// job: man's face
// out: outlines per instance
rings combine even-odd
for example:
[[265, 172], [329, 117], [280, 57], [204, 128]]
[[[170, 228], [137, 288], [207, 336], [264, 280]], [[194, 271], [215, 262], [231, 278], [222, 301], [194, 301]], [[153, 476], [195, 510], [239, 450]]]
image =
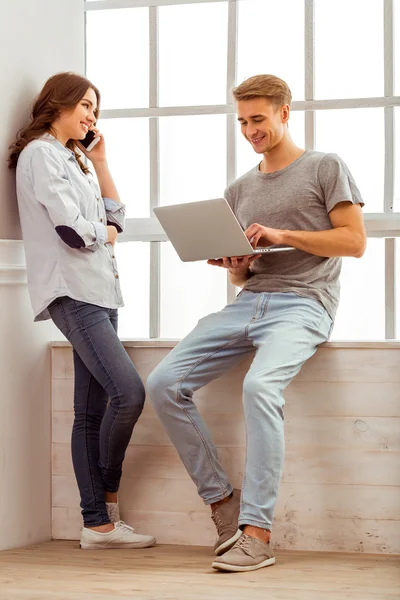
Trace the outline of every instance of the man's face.
[[277, 107], [264, 98], [254, 98], [256, 99], [237, 101], [238, 120], [241, 125], [241, 131], [244, 136], [251, 144], [256, 153], [267, 153], [277, 146], [282, 139], [285, 131], [290, 109], [288, 105]]

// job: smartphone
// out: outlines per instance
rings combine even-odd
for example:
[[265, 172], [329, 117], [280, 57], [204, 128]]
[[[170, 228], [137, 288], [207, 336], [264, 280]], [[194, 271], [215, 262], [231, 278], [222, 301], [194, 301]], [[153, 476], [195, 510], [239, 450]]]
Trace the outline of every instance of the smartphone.
[[84, 139], [79, 141], [82, 145], [88, 152], [91, 151], [100, 140], [100, 137], [95, 137], [96, 135], [94, 131], [90, 130], [89, 130]]

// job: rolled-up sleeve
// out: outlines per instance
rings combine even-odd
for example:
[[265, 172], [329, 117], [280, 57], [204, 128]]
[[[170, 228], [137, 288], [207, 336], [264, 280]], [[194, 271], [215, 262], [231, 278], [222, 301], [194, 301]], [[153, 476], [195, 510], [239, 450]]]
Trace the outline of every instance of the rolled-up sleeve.
[[106, 211], [107, 219], [107, 224], [115, 226], [119, 234], [124, 230], [125, 224], [125, 219], [126, 209], [125, 205], [114, 200], [110, 198], [104, 197], [103, 199]]
[[326, 206], [328, 214], [339, 202], [346, 201], [364, 206], [364, 202], [353, 178], [347, 166], [339, 156], [335, 154], [327, 154], [322, 160], [318, 169], [318, 179], [323, 192]]
[[91, 251], [97, 250], [107, 239], [107, 231], [105, 225], [99, 222], [88, 221], [82, 216], [79, 206], [79, 201], [75, 191], [67, 177], [64, 166], [57, 152], [52, 147], [41, 147], [36, 148], [31, 158], [30, 169], [30, 175], [35, 196], [38, 202], [45, 207], [59, 237], [69, 246], [73, 248], [85, 248]]

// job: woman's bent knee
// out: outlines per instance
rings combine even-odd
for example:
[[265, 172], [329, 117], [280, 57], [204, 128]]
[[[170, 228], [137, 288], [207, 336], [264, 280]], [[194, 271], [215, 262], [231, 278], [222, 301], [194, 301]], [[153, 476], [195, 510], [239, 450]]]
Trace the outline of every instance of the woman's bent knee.
[[145, 401], [145, 390], [144, 385], [136, 371], [132, 374], [129, 374], [117, 383], [116, 396], [110, 400], [113, 402], [121, 407], [130, 408], [133, 410], [142, 409]]

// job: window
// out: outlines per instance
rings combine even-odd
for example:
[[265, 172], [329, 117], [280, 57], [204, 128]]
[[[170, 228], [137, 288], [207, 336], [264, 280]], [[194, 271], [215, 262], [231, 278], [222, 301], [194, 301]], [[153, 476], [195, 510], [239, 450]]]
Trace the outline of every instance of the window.
[[121, 284], [121, 290], [124, 298], [125, 306], [119, 310], [119, 321], [118, 325], [119, 335], [123, 338], [149, 338], [149, 317], [150, 305], [149, 301], [150, 257], [150, 244], [141, 242], [130, 242], [116, 245], [116, 251]]
[[322, 110], [316, 111], [316, 140], [315, 149], [324, 152], [333, 152], [339, 155], [346, 163], [350, 169], [365, 203], [365, 212], [384, 212], [384, 169], [385, 165], [384, 114], [384, 108], [354, 108], [352, 109]]
[[333, 339], [377, 340], [385, 338], [385, 240], [372, 238], [368, 241], [368, 245], [364, 255], [361, 259], [347, 257], [343, 259], [341, 278], [341, 298], [332, 335]]
[[159, 10], [159, 106], [171, 106], [225, 104], [226, 96], [226, 79], [228, 3], [220, 2], [218, 3], [203, 3], [162, 6]]
[[220, 197], [226, 185], [226, 115], [221, 115], [165, 117], [159, 118], [159, 145], [160, 205], [182, 203]]
[[101, 109], [108, 109], [148, 107], [149, 69], [149, 55], [148, 51], [149, 43], [148, 8], [129, 8], [117, 10], [88, 11], [86, 19], [86, 29], [87, 49], [86, 53], [87, 69], [91, 79], [96, 82], [96, 86], [101, 90], [102, 98]]
[[[273, 0], [240, 0], [237, 7], [238, 13], [238, 60], [236, 81], [240, 82], [255, 74], [264, 73], [270, 73], [280, 77], [289, 83], [294, 100], [304, 100], [305, 92], [304, 19], [304, 2], [300, 0], [287, 0], [280, 2]], [[291, 42], [285, 50], [283, 42], [283, 36]]]
[[113, 118], [107, 119], [99, 118], [99, 127], [104, 134], [107, 145], [107, 154], [111, 172], [118, 185], [118, 190], [126, 205], [128, 218], [150, 218], [150, 149], [149, 140], [150, 120], [146, 118], [131, 119], [127, 118]]
[[384, 45], [383, 41], [384, 31], [383, 4], [382, 0], [315, 0], [315, 97], [319, 99], [329, 99], [375, 97], [384, 96]]
[[202, 316], [222, 309], [226, 303], [226, 276], [222, 268], [211, 269], [207, 262], [185, 263], [181, 262], [171, 244], [168, 242], [161, 245], [161, 303], [160, 336], [164, 338], [181, 338], [193, 328]]
[[400, 297], [400, 0], [288, 0], [282, 3], [271, 0], [87, 0], [84, 5], [86, 14], [87, 74], [102, 91], [101, 127], [106, 137], [111, 168], [127, 210], [127, 227], [117, 248], [126, 307], [121, 311], [120, 330], [121, 337], [182, 337], [193, 327], [199, 318], [222, 307], [236, 292], [227, 281], [225, 271], [202, 264], [181, 264], [152, 212], [154, 206], [220, 197], [227, 184], [256, 165], [258, 158], [241, 136], [229, 90], [237, 83], [258, 72], [274, 73], [287, 81], [294, 95], [289, 130], [300, 147], [337, 153], [346, 161], [365, 200], [365, 216], [369, 239], [368, 248], [362, 259], [343, 259], [341, 302], [332, 339], [389, 339], [400, 335]]

